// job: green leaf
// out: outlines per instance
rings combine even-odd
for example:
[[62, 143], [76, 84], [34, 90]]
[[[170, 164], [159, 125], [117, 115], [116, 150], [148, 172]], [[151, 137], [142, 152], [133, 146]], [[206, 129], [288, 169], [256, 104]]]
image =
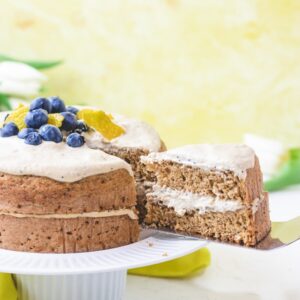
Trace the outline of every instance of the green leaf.
[[280, 169], [274, 177], [264, 183], [265, 189], [268, 191], [273, 191], [282, 189], [287, 187], [291, 185], [298, 184], [300, 183], [300, 148], [289, 149], [289, 157], [287, 161], [282, 165]]
[[54, 67], [64, 62], [62, 60], [46, 61], [25, 60], [21, 60], [10, 57], [9, 56], [0, 54], [0, 62], [3, 61], [10, 61], [23, 63], [28, 65], [32, 67], [40, 70]]
[[9, 98], [7, 95], [3, 94], [0, 93], [0, 111], [3, 110], [11, 110], [12, 108], [10, 103]]

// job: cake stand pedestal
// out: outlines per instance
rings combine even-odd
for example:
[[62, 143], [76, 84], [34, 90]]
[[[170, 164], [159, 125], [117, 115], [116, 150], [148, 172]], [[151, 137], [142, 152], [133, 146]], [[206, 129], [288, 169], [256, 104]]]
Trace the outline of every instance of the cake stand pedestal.
[[166, 233], [153, 233], [150, 231], [145, 231], [139, 242], [122, 247], [107, 250], [83, 253], [65, 254], [48, 254], [32, 253], [4, 250], [0, 250], [0, 272], [12, 273], [18, 288], [19, 297], [18, 300], [121, 300], [124, 294], [128, 269], [150, 265], [174, 259], [193, 252], [205, 246], [207, 241], [186, 238]]
[[15, 281], [18, 288], [18, 300], [100, 300], [111, 300], [122, 299], [125, 291], [127, 271], [125, 270], [118, 270], [120, 271], [74, 275], [14, 275]]

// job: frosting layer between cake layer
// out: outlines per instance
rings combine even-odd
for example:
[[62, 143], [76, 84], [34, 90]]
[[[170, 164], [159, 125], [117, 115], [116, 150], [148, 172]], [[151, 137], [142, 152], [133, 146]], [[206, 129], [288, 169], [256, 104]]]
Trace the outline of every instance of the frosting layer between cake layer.
[[84, 218], [99, 218], [106, 217], [121, 216], [126, 215], [132, 219], [138, 219], [138, 217], [135, 212], [131, 209], [117, 209], [119, 210], [114, 210], [94, 212], [89, 212], [78, 214], [47, 214], [41, 215], [43, 214], [32, 214], [4, 213], [0, 213], [0, 215], [6, 215], [15, 217], [20, 218], [30, 218], [49, 219], [53, 219], [51, 218], [59, 219], [63, 219]]
[[119, 169], [126, 169], [132, 176], [132, 171], [130, 165], [118, 158], [107, 154], [101, 151], [91, 149], [85, 145], [79, 148], [73, 148], [64, 143], [45, 142], [37, 146], [26, 145], [22, 140], [14, 136], [7, 138], [0, 138], [0, 172], [16, 175], [30, 175], [47, 177], [62, 182], [74, 182], [90, 176], [106, 173]]
[[200, 214], [203, 214], [207, 212], [219, 212], [236, 211], [245, 207], [240, 201], [232, 199], [233, 200], [224, 200], [217, 198], [219, 197], [206, 196], [195, 193], [183, 191], [176, 190], [174, 189], [161, 187], [157, 185], [153, 185], [153, 191], [147, 195], [151, 197], [151, 201], [155, 202], [159, 202], [165, 206], [173, 208], [178, 215], [182, 216], [187, 212], [196, 211]]
[[196, 145], [189, 145], [169, 150], [165, 152], [156, 153], [152, 153], [146, 157], [142, 157], [142, 161], [147, 163], [166, 161], [171, 161], [192, 166], [199, 167], [205, 170], [209, 170], [232, 171], [239, 177], [242, 179], [246, 177], [246, 170], [254, 167], [255, 159], [255, 152], [249, 147], [242, 144], [200, 144]]

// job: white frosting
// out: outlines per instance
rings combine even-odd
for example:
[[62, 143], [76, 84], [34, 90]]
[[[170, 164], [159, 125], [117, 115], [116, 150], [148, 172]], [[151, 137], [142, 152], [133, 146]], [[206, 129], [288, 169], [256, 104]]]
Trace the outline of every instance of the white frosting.
[[83, 218], [98, 218], [105, 217], [118, 216], [127, 215], [132, 219], [138, 219], [138, 218], [135, 212], [131, 209], [121, 209], [117, 210], [111, 210], [96, 212], [89, 212], [78, 214], [49, 214], [39, 215], [31, 214], [9, 213], [0, 213], [0, 215], [5, 215], [12, 216], [18, 218], [33, 218], [46, 219], [57, 218], [62, 219]]
[[104, 149], [111, 146], [119, 148], [141, 148], [147, 150], [150, 152], [160, 151], [159, 150], [161, 146], [161, 141], [159, 136], [157, 132], [148, 124], [142, 121], [128, 118], [115, 114], [113, 114], [114, 119], [113, 120], [114, 122], [125, 129], [125, 133], [118, 137], [110, 141], [103, 138], [101, 134], [97, 132], [87, 133], [84, 134], [87, 143], [89, 147], [93, 148]]
[[229, 170], [234, 172], [239, 178], [245, 178], [246, 174], [246, 170], [253, 167], [255, 162], [255, 153], [250, 147], [240, 144], [200, 144], [196, 145], [188, 145], [180, 148], [176, 148], [165, 152], [156, 153], [152, 153], [147, 156], [142, 157], [142, 162], [152, 162], [171, 161], [188, 165], [202, 168], [206, 170], [218, 170], [222, 171]]
[[[142, 121], [125, 117], [117, 114], [112, 114], [114, 118], [113, 121], [124, 129], [125, 133], [118, 137], [110, 141], [104, 138], [100, 133], [96, 131], [92, 131], [87, 133], [83, 133], [87, 144], [90, 148], [99, 149], [105, 149], [109, 147], [126, 148], [139, 148], [147, 150], [150, 152], [156, 152], [160, 150], [161, 146], [161, 141], [160, 137], [153, 127], [146, 123]], [[0, 112], [0, 124], [4, 121], [5, 117], [9, 112]], [[80, 109], [85, 107], [75, 106]], [[96, 109], [98, 108], [92, 107], [90, 109]]]
[[244, 208], [244, 205], [240, 201], [236, 200], [222, 200], [216, 197], [209, 196], [205, 196], [198, 194], [190, 192], [176, 190], [169, 188], [165, 188], [155, 185], [152, 192], [148, 194], [154, 196], [154, 201], [157, 201], [170, 208], [173, 208], [178, 215], [183, 216], [187, 212], [194, 211], [196, 210], [199, 214], [203, 214], [207, 212], [220, 212], [235, 211]]
[[30, 175], [47, 177], [62, 182], [75, 182], [89, 176], [105, 173], [119, 169], [126, 169], [132, 175], [131, 166], [124, 161], [116, 157], [107, 154], [99, 150], [93, 150], [84, 145], [78, 148], [74, 148], [70, 147], [65, 143], [44, 142], [38, 146], [26, 145], [23, 140], [15, 137], [0, 138], [0, 172], [16, 175]]

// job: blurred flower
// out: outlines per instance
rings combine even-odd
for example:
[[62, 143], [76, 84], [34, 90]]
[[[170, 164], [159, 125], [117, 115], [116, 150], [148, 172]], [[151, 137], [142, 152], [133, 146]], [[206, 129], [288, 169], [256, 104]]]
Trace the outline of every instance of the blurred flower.
[[38, 95], [41, 91], [43, 82], [47, 80], [46, 76], [39, 72], [38, 70], [55, 67], [63, 62], [61, 60], [51, 61], [25, 61], [10, 57], [6, 55], [0, 54], [0, 110], [9, 110], [16, 107], [17, 105], [30, 97]]
[[266, 191], [275, 191], [283, 189], [292, 185], [300, 184], [300, 148], [293, 148], [289, 149], [283, 146], [283, 145], [280, 141], [269, 139], [259, 136], [251, 134], [246, 134], [244, 137], [244, 142], [254, 150], [259, 159], [262, 172], [264, 176], [264, 186]]
[[42, 87], [42, 83], [47, 80], [46, 76], [41, 73], [34, 68], [26, 64], [17, 62], [6, 61], [0, 63], [0, 93], [7, 95], [20, 96], [21, 98], [25, 98], [37, 95]]
[[244, 142], [255, 151], [256, 154], [259, 159], [261, 168], [265, 179], [266, 179], [275, 174], [282, 162], [285, 155], [287, 149], [283, 146], [281, 142], [276, 140], [270, 139], [252, 134], [244, 134]]

